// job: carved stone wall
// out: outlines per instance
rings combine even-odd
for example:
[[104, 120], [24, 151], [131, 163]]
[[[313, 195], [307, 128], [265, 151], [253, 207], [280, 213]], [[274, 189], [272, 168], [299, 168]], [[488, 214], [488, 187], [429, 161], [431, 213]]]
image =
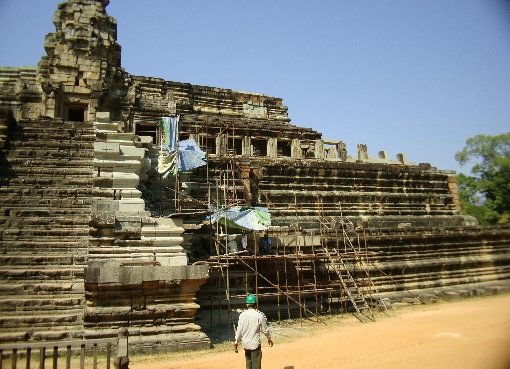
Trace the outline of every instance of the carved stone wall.
[[85, 311], [85, 335], [89, 337], [106, 336], [115, 337], [117, 329], [113, 327], [127, 326], [129, 331], [130, 351], [151, 351], [158, 350], [167, 351], [183, 349], [209, 348], [210, 340], [194, 322], [195, 313], [199, 306], [195, 301], [195, 295], [200, 285], [204, 283], [208, 275], [208, 265], [186, 266], [155, 266], [123, 262], [115, 260], [91, 261], [87, 267], [85, 284], [87, 293], [87, 305]]
[[28, 67], [0, 67], [0, 111], [11, 112], [14, 119], [34, 119], [40, 117], [43, 110], [42, 103], [42, 90], [40, 85], [37, 81], [36, 69]]

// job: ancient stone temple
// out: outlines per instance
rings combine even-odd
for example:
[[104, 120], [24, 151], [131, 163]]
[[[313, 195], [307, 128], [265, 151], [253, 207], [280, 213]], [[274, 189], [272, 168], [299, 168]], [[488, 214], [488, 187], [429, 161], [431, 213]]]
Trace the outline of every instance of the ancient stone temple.
[[[0, 68], [0, 258], [0, 342], [50, 340], [115, 336], [119, 327], [128, 327], [131, 348], [172, 349], [208, 347], [211, 333], [230, 329], [247, 293], [256, 293], [271, 321], [345, 311], [372, 318], [374, 309], [386, 310], [395, 301], [427, 302], [437, 299], [493, 293], [510, 288], [510, 228], [479, 226], [473, 218], [460, 215], [455, 173], [408, 160], [404, 153], [390, 159], [384, 150], [372, 158], [364, 144], [352, 155], [340, 139], [324, 139], [319, 132], [292, 124], [282, 98], [132, 75], [122, 68], [115, 20], [105, 12], [109, 1], [71, 0], [60, 4], [54, 15], [55, 32], [46, 35], [45, 54], [35, 68]], [[253, 226], [253, 220], [240, 226], [215, 215], [233, 209], [270, 216], [270, 224]], [[168, 120], [177, 144], [203, 152], [203, 165], [188, 167], [181, 150], [170, 151]], [[258, 247], [266, 231], [272, 245], [266, 254]]]

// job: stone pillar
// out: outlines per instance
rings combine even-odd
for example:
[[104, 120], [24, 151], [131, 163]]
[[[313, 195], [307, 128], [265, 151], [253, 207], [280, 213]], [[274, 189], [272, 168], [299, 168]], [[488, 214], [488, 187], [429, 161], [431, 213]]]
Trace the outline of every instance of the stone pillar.
[[267, 142], [267, 156], [271, 158], [277, 158], [277, 138], [269, 138]]
[[253, 199], [251, 191], [251, 186], [250, 173], [251, 171], [250, 166], [250, 162], [249, 158], [244, 158], [240, 160], [241, 178], [243, 186], [245, 201], [247, 205], [247, 206], [251, 206], [253, 201], [252, 202]]
[[219, 134], [216, 138], [216, 155], [220, 157], [222, 157], [226, 155], [228, 151], [227, 139], [226, 135], [222, 134]]
[[335, 146], [328, 146], [324, 148], [325, 154], [325, 159], [334, 159], [338, 158], [338, 152]]
[[407, 154], [403, 153], [398, 153], [396, 156], [397, 161], [398, 161], [402, 164], [408, 164]]
[[455, 175], [449, 175], [447, 179], [450, 192], [452, 196], [453, 203], [455, 207], [456, 210], [460, 212], [461, 208], [459, 196], [459, 192], [457, 180]]
[[242, 140], [242, 156], [246, 157], [250, 157], [252, 156], [251, 145], [251, 137], [249, 136], [244, 136]]
[[114, 365], [115, 369], [129, 369], [128, 342], [128, 329], [124, 327], [119, 329], [118, 336], [117, 356], [114, 360]]
[[347, 159], [347, 153], [346, 144], [340, 141], [340, 142], [336, 144], [337, 152], [338, 152], [338, 156], [342, 161], [346, 161]]
[[367, 145], [363, 144], [359, 144], [357, 145], [358, 155], [358, 160], [360, 161], [364, 161], [368, 160], [368, 152]]
[[291, 143], [291, 158], [296, 159], [301, 159], [302, 157], [301, 143], [299, 139], [293, 139]]
[[315, 144], [314, 151], [316, 160], [317, 159], [324, 159], [324, 144], [323, 140], [315, 140]]

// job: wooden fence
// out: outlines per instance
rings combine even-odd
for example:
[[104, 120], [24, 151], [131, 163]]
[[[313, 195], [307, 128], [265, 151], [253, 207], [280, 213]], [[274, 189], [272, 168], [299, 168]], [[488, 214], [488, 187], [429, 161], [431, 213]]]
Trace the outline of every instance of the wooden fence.
[[[118, 338], [106, 339], [65, 341], [47, 342], [31, 342], [8, 344], [0, 344], [0, 369], [36, 368], [43, 369], [50, 368], [55, 369], [59, 368], [59, 358], [63, 359], [65, 356], [65, 369], [71, 369], [72, 358], [79, 355], [79, 368], [84, 369], [86, 354], [91, 355], [93, 369], [98, 369], [98, 351], [106, 352], [106, 369], [110, 369], [112, 360], [115, 368], [120, 369], [128, 369], [129, 360], [128, 355], [128, 333], [126, 328], [119, 330]], [[112, 355], [112, 348], [116, 348], [117, 352], [115, 356]], [[47, 362], [51, 361], [51, 365], [46, 366]], [[78, 367], [73, 364], [73, 368]], [[11, 365], [8, 364], [9, 360]]]

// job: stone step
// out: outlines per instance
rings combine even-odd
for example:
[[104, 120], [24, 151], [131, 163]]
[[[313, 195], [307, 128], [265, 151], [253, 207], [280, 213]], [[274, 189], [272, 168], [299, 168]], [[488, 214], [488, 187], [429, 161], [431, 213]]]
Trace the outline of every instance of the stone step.
[[17, 122], [17, 126], [24, 129], [54, 129], [58, 128], [63, 129], [76, 129], [93, 130], [94, 128], [93, 124], [89, 122], [70, 122], [64, 121], [60, 118], [46, 118], [42, 117], [36, 121], [34, 121], [27, 119], [22, 119]]
[[109, 132], [113, 133], [120, 132], [122, 131], [123, 125], [118, 122], [110, 123], [112, 122], [95, 122], [95, 128], [96, 132]]
[[52, 327], [60, 328], [63, 326], [80, 326], [83, 321], [83, 309], [75, 309], [73, 310], [69, 310], [64, 313], [58, 310], [52, 313], [26, 314], [16, 314], [12, 315], [4, 314], [0, 317], [0, 327], [2, 331], [8, 329], [21, 329], [25, 327], [31, 327], [35, 329], [39, 327], [43, 327], [47, 328]]
[[87, 169], [91, 174], [93, 171], [93, 162], [90, 155], [81, 155], [75, 153], [49, 152], [43, 152], [36, 150], [28, 152], [17, 151], [11, 152], [7, 159], [7, 163], [3, 167], [5, 177], [12, 173], [19, 175], [31, 175], [38, 170], [43, 174], [48, 170], [62, 170], [62, 175], [70, 175], [74, 173], [81, 176]]
[[55, 127], [35, 127], [37, 126], [29, 127], [20, 127], [15, 125], [10, 127], [9, 134], [9, 138], [11, 142], [40, 142], [44, 141], [67, 142], [81, 142], [90, 144], [97, 140], [96, 132], [92, 130], [87, 130], [75, 129], [77, 130]]
[[92, 168], [92, 162], [91, 158], [75, 157], [67, 158], [32, 158], [28, 159], [26, 158], [14, 157], [8, 156], [7, 159], [11, 167], [15, 168], [19, 166], [27, 166], [36, 167], [43, 166], [51, 168], [54, 167], [81, 168]]
[[52, 265], [45, 268], [44, 266], [20, 266], [19, 265], [6, 267], [0, 266], [0, 280], [24, 280], [28, 279], [59, 280], [74, 280], [83, 278], [84, 272], [84, 265], [81, 266], [77, 265], [73, 266], [65, 265]]
[[104, 193], [104, 191], [98, 191], [90, 187], [83, 187], [79, 188], [75, 186], [71, 186], [61, 187], [59, 183], [52, 183], [48, 188], [40, 185], [30, 186], [25, 185], [27, 181], [19, 181], [15, 185], [3, 187], [3, 191], [0, 192], [0, 197], [5, 203], [9, 202], [13, 204], [19, 204], [18, 208], [24, 205], [30, 209], [30, 201], [35, 201], [34, 207], [39, 207], [49, 201], [59, 207], [71, 207], [75, 206], [80, 207], [84, 205], [93, 203], [92, 198], [96, 193]]
[[157, 247], [149, 246], [145, 247], [143, 245], [130, 247], [109, 246], [89, 247], [89, 257], [96, 256], [94, 257], [111, 255], [113, 257], [116, 255], [129, 255], [133, 257], [133, 258], [141, 256], [144, 257], [150, 257], [156, 254], [169, 254], [182, 253], [183, 249], [181, 245], [161, 246]]
[[41, 228], [43, 227], [25, 227], [21, 228], [5, 228], [0, 233], [3, 242], [24, 242], [28, 240], [32, 237], [34, 241], [44, 241], [44, 237], [56, 237], [49, 240], [68, 242], [74, 241], [77, 244], [89, 237], [89, 233], [88, 228], [80, 227], [73, 228], [65, 227]]
[[6, 148], [13, 150], [31, 148], [39, 148], [42, 150], [51, 150], [58, 149], [62, 150], [71, 148], [75, 149], [78, 148], [86, 150], [91, 150], [95, 141], [95, 135], [82, 136], [78, 137], [70, 137], [55, 133], [21, 133], [19, 134], [9, 135], [6, 144]]
[[7, 156], [6, 154], [7, 160], [11, 160], [11, 158], [20, 158], [28, 160], [36, 159], [52, 161], [52, 160], [57, 158], [70, 160], [79, 159], [83, 159], [87, 158], [91, 159], [95, 156], [93, 150], [86, 150], [82, 149], [81, 151], [71, 150], [42, 150], [31, 148], [27, 149], [19, 149], [8, 151]]
[[[442, 278], [439, 282], [436, 278], [423, 279], [414, 281], [415, 280], [406, 281], [405, 279], [406, 291], [413, 290], [419, 291], [450, 288], [455, 288], [461, 285], [468, 284], [472, 284], [476, 283], [480, 287], [486, 284], [502, 283], [510, 278], [510, 273], [501, 273], [495, 274], [491, 273], [485, 274], [479, 274], [474, 271], [472, 273]], [[381, 296], [388, 295], [390, 296], [395, 294], [395, 282], [386, 280], [386, 283], [381, 282], [376, 284]]]
[[29, 340], [33, 340], [38, 342], [45, 341], [54, 341], [76, 339], [83, 339], [83, 327], [80, 325], [74, 325], [72, 326], [60, 327], [57, 329], [54, 327], [47, 329], [42, 328], [38, 329], [33, 329], [29, 326], [25, 327], [19, 327], [8, 329], [4, 327], [0, 333], [0, 343], [24, 342]]
[[[50, 165], [46, 166], [43, 164], [39, 166], [27, 165], [20, 166], [12, 166], [9, 171], [4, 172], [4, 178], [8, 178], [12, 181], [15, 178], [19, 178], [25, 180], [31, 177], [37, 177], [43, 179], [49, 179], [57, 184], [62, 181], [74, 178], [80, 180], [88, 177], [92, 178], [95, 172], [93, 166], [72, 166], [66, 167], [64, 163], [60, 167], [56, 165]], [[16, 185], [16, 182], [12, 183]]]
[[[374, 191], [387, 189], [390, 192], [399, 192], [403, 194], [410, 192], [417, 192], [420, 190], [428, 190], [432, 188], [445, 191], [449, 190], [444, 184], [444, 180], [431, 180], [420, 178], [409, 179], [403, 183], [400, 179], [392, 177], [384, 178], [380, 178], [375, 182], [371, 176], [360, 178], [353, 177], [346, 181], [346, 176], [339, 176], [331, 175], [327, 168], [324, 168], [324, 173], [319, 176], [311, 174], [300, 176], [278, 176], [263, 178], [259, 181], [260, 187], [264, 189], [280, 189], [285, 186], [291, 189], [297, 189], [308, 188], [320, 185], [324, 189], [332, 190], [336, 188], [342, 188], [347, 189], [351, 186], [355, 185], [359, 189], [365, 189]], [[297, 181], [291, 183], [292, 178]]]
[[80, 188], [85, 187], [92, 187], [93, 183], [93, 179], [92, 175], [88, 176], [74, 177], [65, 178], [39, 177], [35, 176], [29, 177], [8, 177], [9, 185], [30, 187], [39, 186], [46, 186], [55, 187], [58, 183], [58, 186], [63, 187], [76, 187]]
[[[66, 217], [52, 217], [51, 215], [46, 217], [10, 217], [0, 216], [0, 225], [4, 228], [23, 228], [27, 227], [32, 228], [42, 228], [46, 229], [51, 228], [51, 229], [60, 228], [87, 228], [89, 224], [89, 218], [84, 216]], [[82, 215], [86, 215], [85, 211]]]
[[102, 158], [94, 159], [93, 165], [96, 173], [97, 169], [95, 168], [101, 168], [101, 172], [109, 168], [118, 171], [122, 171], [126, 173], [132, 172], [133, 174], [139, 171], [142, 165], [141, 161], [138, 159], [130, 157], [120, 156], [121, 157], [110, 159], [100, 159]]
[[142, 237], [149, 238], [157, 238], [162, 237], [167, 238], [180, 237], [184, 230], [182, 227], [173, 226], [145, 226], [141, 228]]
[[113, 237], [103, 236], [97, 238], [89, 238], [90, 247], [97, 247], [108, 246], [124, 248], [133, 247], [150, 247], [153, 245], [152, 241], [147, 240], [143, 241], [138, 239], [117, 239]]
[[[321, 199], [324, 207], [329, 208], [339, 208], [339, 202], [344, 209], [353, 206], [357, 206], [368, 207], [374, 210], [390, 206], [405, 207], [409, 205], [424, 209], [426, 202], [432, 195], [437, 197], [437, 193], [427, 192], [408, 193], [404, 195], [397, 193], [386, 193], [388, 192], [375, 193], [361, 190], [354, 196], [343, 194], [342, 191], [333, 191], [322, 190], [318, 191], [315, 187], [315, 190], [303, 191], [296, 191], [297, 199], [305, 203], [312, 204], [316, 204], [318, 195]], [[294, 203], [294, 195], [288, 190], [269, 191], [261, 190], [260, 192], [263, 197], [267, 194], [274, 206], [288, 207]], [[444, 201], [451, 199], [451, 196], [440, 197], [443, 201], [437, 204], [444, 207], [447, 205]]]
[[83, 152], [90, 152], [90, 150], [93, 150], [93, 142], [82, 141], [58, 140], [36, 140], [32, 141], [20, 140], [11, 140], [11, 139], [6, 142], [5, 149], [11, 151], [11, 152], [32, 150], [36, 149], [41, 152], [67, 151], [78, 151], [83, 150]]
[[31, 149], [36, 149], [40, 152], [68, 151], [83, 152], [88, 152], [94, 148], [90, 143], [78, 142], [73, 142], [45, 141], [8, 141], [6, 146], [9, 150], [14, 152], [19, 151], [27, 151]]
[[60, 206], [70, 207], [88, 205], [92, 204], [92, 199], [87, 196], [76, 196], [79, 191], [73, 190], [75, 191], [70, 190], [67, 195], [55, 195], [55, 193], [47, 193], [45, 188], [34, 188], [24, 192], [21, 196], [19, 193], [11, 194], [3, 194], [2, 198], [3, 204], [17, 204], [18, 206], [27, 205], [28, 208], [32, 203], [34, 207], [39, 207], [43, 205], [46, 205], [50, 207], [55, 206], [62, 207]]
[[70, 240], [50, 238], [39, 240], [28, 239], [26, 240], [2, 240], [2, 246], [3, 250], [11, 252], [17, 252], [54, 254], [71, 253], [71, 255], [77, 254], [79, 255], [87, 249], [88, 238], [82, 237], [82, 238]]
[[33, 201], [29, 204], [27, 200], [23, 200], [23, 203], [18, 203], [15, 201], [10, 202], [7, 200], [1, 200], [6, 202], [2, 207], [6, 215], [5, 210], [8, 210], [11, 217], [44, 217], [49, 216], [54, 217], [63, 216], [72, 217], [83, 216], [87, 214], [91, 204], [86, 202], [87, 199], [66, 200], [66, 199], [61, 200], [57, 199], [44, 199], [39, 201]]
[[92, 149], [95, 141], [95, 136], [91, 135], [75, 137], [70, 137], [55, 133], [25, 133], [23, 132], [10, 134], [13, 131], [9, 131], [8, 139], [6, 142], [6, 148], [12, 149], [23, 148], [28, 148], [37, 147], [43, 150], [47, 147], [50, 148], [55, 148], [62, 147], [60, 148], [79, 147], [85, 149]]
[[[450, 208], [443, 210], [436, 210], [424, 211], [423, 206], [409, 207], [392, 207], [379, 210], [371, 210], [364, 208], [351, 207], [347, 206], [343, 206], [342, 209], [343, 216], [348, 217], [370, 216], [371, 217], [408, 216], [418, 220], [420, 216], [449, 216], [453, 215], [454, 210]], [[269, 209], [275, 220], [279, 218], [283, 220], [287, 219], [286, 224], [291, 217], [295, 218], [297, 212], [299, 217], [303, 217], [308, 220], [307, 223], [311, 221], [316, 222], [315, 220], [310, 218], [312, 211], [303, 209], [298, 210], [282, 206], [273, 206]], [[322, 216], [335, 216], [339, 214], [339, 210], [331, 209], [323, 212]], [[317, 211], [316, 216], [319, 215]]]
[[42, 142], [46, 142], [80, 144], [92, 145], [96, 138], [95, 132], [87, 131], [81, 131], [81, 130], [74, 132], [74, 136], [69, 130], [53, 129], [46, 129], [42, 128], [38, 129], [10, 129], [9, 142], [12, 143], [17, 143], [38, 144]]
[[79, 309], [82, 312], [85, 301], [84, 296], [80, 297], [76, 296], [51, 296], [29, 295], [18, 296], [17, 294], [13, 296], [4, 296], [0, 297], [0, 311], [4, 312], [8, 314], [10, 313], [23, 311], [24, 312], [34, 311], [39, 312], [42, 310], [65, 310], [70, 311]]
[[105, 194], [111, 194], [112, 190], [108, 189], [100, 189], [92, 187], [70, 188], [62, 188], [58, 186], [51, 186], [40, 188], [36, 188], [12, 184], [10, 187], [0, 187], [0, 197], [5, 196], [21, 196], [19, 197], [28, 196], [38, 197], [45, 196], [50, 196], [62, 198], [81, 198], [90, 200], [92, 203], [91, 197], [100, 197]]
[[60, 267], [72, 265], [73, 266], [77, 265], [82, 266], [87, 264], [87, 255], [85, 250], [80, 253], [74, 253], [68, 252], [64, 254], [61, 253], [51, 252], [39, 253], [28, 253], [21, 250], [17, 253], [13, 254], [10, 249], [9, 252], [0, 255], [0, 265], [7, 265], [15, 267], [22, 266], [32, 268], [33, 266], [48, 267], [48, 266], [55, 267]]
[[42, 280], [38, 279], [28, 278], [23, 280], [9, 280], [9, 283], [5, 283], [4, 280], [0, 280], [0, 290], [1, 296], [8, 298], [15, 295], [17, 296], [22, 295], [27, 296], [32, 295], [57, 297], [58, 296], [64, 297], [83, 298], [84, 294], [84, 282], [83, 278], [76, 278], [73, 280], [66, 279], [56, 280]]
[[120, 143], [123, 145], [134, 145], [137, 138], [137, 136], [133, 133], [128, 132], [124, 133], [114, 132], [98, 132], [97, 135], [97, 141], [103, 141], [107, 142], [111, 144], [116, 143]]
[[11, 218], [12, 217], [54, 217], [65, 216], [69, 217], [84, 216], [88, 217], [90, 206], [89, 204], [84, 204], [80, 206], [76, 205], [73, 207], [56, 207], [49, 209], [48, 206], [42, 205], [39, 207], [18, 206], [12, 205], [8, 207], [3, 205], [1, 208], [4, 212], [8, 211]]
[[39, 140], [73, 140], [91, 142], [96, 141], [96, 132], [92, 129], [73, 129], [61, 127], [38, 127], [34, 126], [32, 127], [20, 127], [12, 129], [14, 140], [18, 139], [23, 140], [30, 140], [34, 141]]
[[76, 239], [81, 237], [85, 238], [89, 236], [89, 229], [81, 227], [73, 228], [61, 227], [63, 228], [52, 228], [48, 229], [38, 228], [8, 228], [2, 230], [2, 240], [14, 240], [28, 238], [32, 237], [35, 239], [49, 237], [56, 237], [61, 238]]
[[[75, 323], [68, 322], [64, 324], [55, 323], [55, 324], [33, 324], [34, 321], [42, 322], [45, 320], [51, 321], [51, 317], [42, 320], [39, 314], [36, 319], [25, 321], [21, 319], [18, 323], [18, 326], [12, 326], [12, 320], [2, 327], [0, 335], [0, 343], [31, 342], [44, 342], [42, 341], [52, 342], [66, 340], [82, 340], [84, 332], [83, 321], [77, 313], [73, 312], [74, 319]], [[60, 311], [60, 316], [64, 315], [64, 311]]]
[[57, 121], [58, 118], [51, 121], [49, 120], [39, 120], [35, 122], [30, 122], [25, 120], [21, 120], [17, 121], [14, 127], [16, 129], [29, 132], [34, 131], [58, 131], [74, 133], [75, 135], [86, 134], [92, 134], [96, 132], [92, 124], [88, 123], [78, 122], [67, 122]]

